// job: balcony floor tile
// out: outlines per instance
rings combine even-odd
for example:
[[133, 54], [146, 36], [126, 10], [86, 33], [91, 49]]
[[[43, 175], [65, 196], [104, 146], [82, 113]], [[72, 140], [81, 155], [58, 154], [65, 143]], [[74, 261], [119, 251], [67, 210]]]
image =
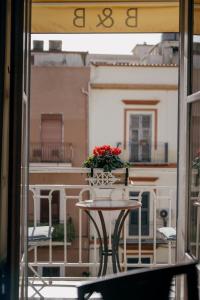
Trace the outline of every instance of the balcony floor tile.
[[[29, 284], [28, 291], [28, 298], [30, 299], [34, 299], [55, 300], [71, 300], [78, 299], [77, 296], [77, 286], [82, 285], [80, 284], [84, 282], [78, 281], [53, 281], [50, 285], [46, 286], [45, 286], [40, 282], [42, 281], [36, 281], [35, 279], [34, 283], [34, 287], [38, 290], [39, 294], [35, 292], [35, 291]], [[95, 294], [89, 298], [92, 300], [93, 299], [101, 299], [101, 295]]]

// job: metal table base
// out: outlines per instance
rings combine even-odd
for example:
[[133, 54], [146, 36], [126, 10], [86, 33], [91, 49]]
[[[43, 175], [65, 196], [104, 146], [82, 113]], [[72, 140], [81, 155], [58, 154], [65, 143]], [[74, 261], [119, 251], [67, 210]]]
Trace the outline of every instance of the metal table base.
[[120, 262], [119, 257], [119, 251], [118, 251], [121, 232], [126, 218], [128, 216], [129, 210], [124, 209], [120, 212], [115, 224], [112, 239], [112, 249], [109, 249], [108, 244], [108, 236], [106, 228], [105, 221], [102, 211], [98, 211], [98, 214], [100, 221], [102, 232], [102, 236], [101, 234], [97, 224], [95, 220], [92, 216], [90, 212], [87, 210], [85, 210], [86, 214], [88, 215], [94, 226], [96, 230], [98, 237], [100, 245], [100, 263], [98, 273], [98, 277], [105, 276], [107, 272], [108, 264], [108, 257], [112, 255], [112, 263], [113, 273], [121, 272]]

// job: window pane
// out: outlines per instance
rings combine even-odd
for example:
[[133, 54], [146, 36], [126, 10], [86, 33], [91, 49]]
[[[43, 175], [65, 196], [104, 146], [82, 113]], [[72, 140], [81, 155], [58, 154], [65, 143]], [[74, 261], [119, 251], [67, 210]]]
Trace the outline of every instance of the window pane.
[[[149, 192], [144, 192], [142, 195], [142, 199], [141, 218], [141, 234], [144, 235], [149, 235]], [[138, 235], [139, 233], [139, 228], [138, 217], [139, 213], [138, 210], [133, 210], [132, 212], [131, 210], [129, 221], [129, 235]], [[134, 192], [130, 192], [130, 199], [136, 199], [133, 197], [137, 197], [138, 195], [138, 193]]]
[[150, 161], [150, 145], [148, 144], [144, 145], [146, 144], [142, 145], [141, 150], [142, 148], [142, 161], [145, 162]]
[[134, 142], [130, 143], [130, 148], [129, 146], [130, 150], [130, 154], [129, 161], [131, 162], [135, 162], [139, 161], [139, 154], [138, 156], [139, 152], [138, 150], [139, 148], [138, 143], [132, 143]]
[[151, 161], [151, 143], [152, 129], [151, 122], [152, 116], [150, 115], [145, 115], [142, 114], [138, 115], [131, 115], [130, 118], [129, 140], [129, 153], [130, 159], [129, 157], [130, 162], [147, 162]]
[[[138, 263], [139, 259], [138, 257], [134, 257], [130, 258], [127, 258], [127, 263]], [[150, 257], [142, 257], [141, 260], [142, 263], [150, 263]]]
[[145, 209], [145, 208], [148, 209], [149, 207], [149, 194], [147, 193], [143, 193], [142, 202], [142, 208]]
[[[138, 260], [139, 261], [138, 257], [130, 257], [132, 258], [127, 258], [127, 263], [130, 264], [138, 264]], [[150, 264], [151, 260], [150, 262], [150, 257], [141, 257], [141, 263], [144, 264]], [[128, 267], [127, 270], [130, 270], [137, 269], [137, 267]]]
[[150, 120], [151, 120], [149, 115], [143, 115], [142, 120], [142, 127], [145, 128], [150, 128]]
[[131, 127], [134, 128], [139, 128], [139, 115], [131, 115]]
[[190, 187], [189, 210], [189, 228], [188, 232], [189, 238], [189, 251], [194, 257], [198, 258], [200, 253], [199, 244], [199, 234], [198, 232], [199, 228], [200, 212], [198, 208], [200, 205], [200, 147], [200, 130], [199, 132], [200, 124], [200, 101], [191, 104], [190, 128], [190, 140], [191, 138], [190, 147], [190, 155], [191, 159], [190, 166], [191, 166], [190, 173]]
[[138, 130], [131, 130], [130, 135], [130, 139], [131, 137], [132, 142], [138, 143]]
[[60, 268], [58, 267], [43, 267], [42, 276], [47, 277], [60, 277]]
[[199, 7], [199, 0], [195, 0], [193, 9], [194, 15], [193, 35], [193, 38], [192, 43], [193, 41], [192, 50], [192, 93], [194, 93], [198, 91], [200, 91], [200, 34]]
[[150, 130], [145, 129], [144, 131], [143, 129], [143, 139], [147, 141], [145, 142], [150, 142]]

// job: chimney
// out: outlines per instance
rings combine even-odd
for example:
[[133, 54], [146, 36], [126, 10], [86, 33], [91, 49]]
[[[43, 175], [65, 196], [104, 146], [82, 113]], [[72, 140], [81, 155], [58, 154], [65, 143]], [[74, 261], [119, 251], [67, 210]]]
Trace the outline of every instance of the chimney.
[[33, 43], [33, 51], [40, 52], [42, 52], [44, 49], [44, 41], [42, 40], [34, 40]]
[[62, 41], [60, 40], [49, 40], [49, 51], [54, 52], [61, 52], [62, 50]]

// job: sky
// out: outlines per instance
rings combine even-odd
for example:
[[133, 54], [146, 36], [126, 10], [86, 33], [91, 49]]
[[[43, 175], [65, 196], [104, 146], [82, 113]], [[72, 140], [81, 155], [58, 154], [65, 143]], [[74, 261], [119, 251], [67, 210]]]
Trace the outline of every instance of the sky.
[[161, 39], [161, 34], [137, 34], [128, 33], [124, 34], [32, 34], [32, 40], [44, 40], [44, 50], [48, 50], [48, 40], [63, 40], [63, 46], [62, 51], [87, 51], [91, 53], [95, 53], [102, 54], [104, 53], [109, 54], [131, 54], [131, 50], [133, 49], [136, 44], [141, 44], [145, 43], [150, 44], [157, 44]]

